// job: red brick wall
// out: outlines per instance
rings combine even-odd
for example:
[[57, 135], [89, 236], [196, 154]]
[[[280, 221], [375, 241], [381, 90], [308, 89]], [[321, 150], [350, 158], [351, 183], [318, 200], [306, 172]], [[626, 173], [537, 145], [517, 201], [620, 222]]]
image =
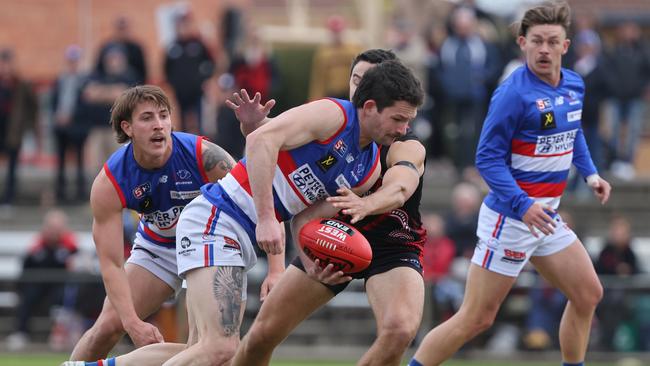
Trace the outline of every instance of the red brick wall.
[[[131, 22], [133, 36], [145, 47], [145, 53], [152, 80], [160, 80], [163, 51], [159, 43], [155, 15], [158, 6], [171, 3], [158, 0], [1, 0], [0, 5], [0, 46], [9, 46], [14, 48], [18, 67], [24, 76], [37, 81], [47, 81], [52, 79], [63, 66], [62, 53], [66, 46], [73, 43], [80, 44], [85, 50], [84, 61], [86, 65], [94, 64], [97, 51], [101, 44], [110, 36], [115, 18], [124, 14]], [[214, 28], [223, 2], [218, 0], [192, 0], [191, 5], [198, 24]], [[216, 34], [214, 30], [208, 30], [208, 35], [212, 36], [211, 46], [216, 48]]]

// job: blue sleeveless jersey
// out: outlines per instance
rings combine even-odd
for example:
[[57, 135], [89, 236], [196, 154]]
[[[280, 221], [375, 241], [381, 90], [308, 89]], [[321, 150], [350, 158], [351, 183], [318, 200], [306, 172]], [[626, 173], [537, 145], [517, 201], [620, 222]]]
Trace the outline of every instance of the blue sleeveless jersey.
[[148, 170], [139, 166], [134, 157], [132, 144], [125, 145], [112, 154], [104, 165], [104, 170], [119, 195], [123, 207], [137, 211], [140, 215], [138, 234], [151, 243], [171, 248], [175, 247], [175, 231], [179, 216], [184, 207], [194, 198], [200, 194], [200, 187], [209, 180], [203, 167], [201, 145], [202, 137], [191, 134], [176, 132], [172, 132], [172, 141], [173, 151], [167, 163], [160, 169]]
[[[370, 176], [379, 162], [379, 148], [374, 142], [363, 148], [359, 146], [360, 127], [356, 110], [352, 103], [346, 100], [329, 99], [340, 107], [345, 116], [345, 121], [339, 130], [325, 141], [314, 141], [291, 150], [279, 152], [273, 183], [273, 193], [274, 205], [278, 221], [286, 221], [318, 201], [337, 194], [336, 189], [344, 186], [350, 188], [362, 185]], [[238, 221], [248, 233], [255, 243], [255, 226], [257, 218], [246, 167], [246, 159], [242, 159], [227, 176], [217, 183], [207, 184], [201, 188], [202, 193], [213, 204]]]

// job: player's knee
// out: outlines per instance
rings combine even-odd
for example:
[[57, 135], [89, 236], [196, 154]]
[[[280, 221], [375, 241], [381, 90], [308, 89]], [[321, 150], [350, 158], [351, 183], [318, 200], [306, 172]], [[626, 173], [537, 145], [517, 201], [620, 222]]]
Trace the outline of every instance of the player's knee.
[[401, 347], [407, 347], [414, 338], [416, 334], [418, 329], [417, 325], [412, 325], [405, 321], [401, 322], [389, 323], [381, 327], [378, 331], [378, 338], [383, 338], [389, 342], [386, 343], [395, 345]]
[[485, 308], [480, 311], [471, 311], [465, 312], [465, 316], [461, 324], [465, 324], [467, 328], [467, 332], [472, 337], [477, 335], [490, 328], [493, 324], [495, 320], [498, 308], [494, 309], [490, 308]]
[[589, 286], [584, 286], [578, 294], [569, 297], [569, 299], [577, 308], [588, 311], [593, 311], [601, 301], [603, 296], [603, 288], [599, 281], [595, 281], [594, 283]]

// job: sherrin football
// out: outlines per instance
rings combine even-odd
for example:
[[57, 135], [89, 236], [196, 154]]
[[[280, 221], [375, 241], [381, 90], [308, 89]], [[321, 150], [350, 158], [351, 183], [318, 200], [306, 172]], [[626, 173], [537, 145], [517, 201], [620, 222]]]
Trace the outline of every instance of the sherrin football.
[[320, 265], [324, 268], [330, 263], [334, 265], [334, 269], [343, 271], [345, 273], [353, 273], [361, 271], [368, 267], [372, 258], [372, 250], [368, 241], [358, 230], [351, 225], [334, 219], [317, 218], [306, 223], [301, 229], [299, 233], [299, 244], [304, 253], [312, 260], [319, 259]]

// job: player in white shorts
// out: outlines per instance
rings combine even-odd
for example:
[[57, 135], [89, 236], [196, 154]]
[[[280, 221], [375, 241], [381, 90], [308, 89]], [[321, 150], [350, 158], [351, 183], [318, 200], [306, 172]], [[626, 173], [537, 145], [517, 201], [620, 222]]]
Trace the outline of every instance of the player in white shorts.
[[[225, 266], [242, 267], [245, 273], [256, 264], [257, 259], [254, 247], [245, 231], [237, 221], [211, 204], [204, 196], [199, 196], [187, 205], [181, 216], [177, 229], [177, 253], [176, 257], [179, 277], [184, 278], [186, 273], [192, 269], [215, 266]], [[241, 299], [246, 301], [246, 277], [244, 273]]]
[[409, 366], [436, 366], [448, 359], [465, 343], [491, 326], [501, 305], [526, 262], [530, 261], [546, 280], [564, 293], [568, 301], [558, 330], [563, 366], [584, 366], [592, 318], [603, 291], [588, 254], [580, 241], [556, 213], [567, 182], [570, 167], [574, 165], [602, 204], [608, 200], [611, 188], [608, 182], [599, 176], [591, 158], [581, 127], [584, 82], [579, 74], [561, 67], [562, 56], [568, 51], [570, 41], [567, 37], [571, 17], [568, 3], [561, 1], [541, 4], [527, 10], [521, 19], [517, 41], [527, 62], [514, 71], [494, 92], [482, 130], [476, 156], [476, 167], [490, 188], [479, 214], [477, 233], [479, 239], [468, 274], [464, 299], [459, 311], [424, 337]]
[[563, 250], [577, 240], [576, 234], [564, 222], [558, 213], [550, 213], [556, 228], [552, 234], [536, 237], [531, 234], [529, 228], [521, 221], [504, 216], [482, 204], [479, 214], [477, 231], [478, 241], [471, 262], [488, 270], [516, 278], [531, 257], [536, 256], [547, 256]]

